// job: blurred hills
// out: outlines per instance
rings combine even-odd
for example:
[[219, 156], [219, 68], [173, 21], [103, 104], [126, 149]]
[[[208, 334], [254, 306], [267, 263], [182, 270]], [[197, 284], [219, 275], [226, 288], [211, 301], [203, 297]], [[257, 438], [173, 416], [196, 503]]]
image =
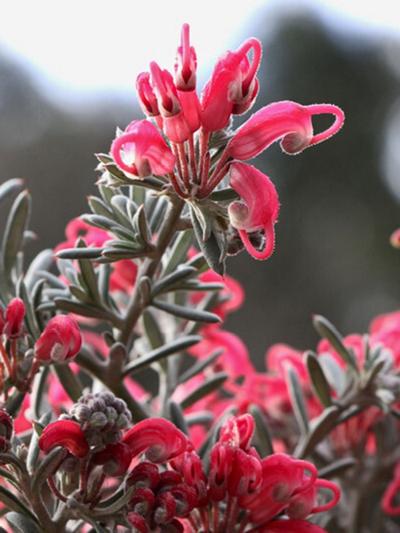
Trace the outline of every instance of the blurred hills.
[[[239, 279], [246, 288], [247, 298], [244, 308], [228, 320], [228, 327], [243, 337], [260, 367], [266, 347], [276, 342], [289, 342], [301, 349], [314, 347], [317, 338], [311, 327], [311, 314], [323, 313], [344, 333], [365, 330], [374, 315], [400, 307], [399, 273], [400, 255], [388, 245], [389, 234], [400, 224], [399, 205], [383, 183], [382, 158], [386, 122], [399, 93], [399, 82], [384, 61], [381, 46], [349, 35], [347, 39], [331, 34], [311, 17], [283, 19], [272, 33], [267, 21], [260, 21], [257, 34], [268, 28], [265, 39], [265, 58], [260, 76], [262, 92], [258, 100], [258, 108], [275, 100], [292, 99], [301, 103], [330, 102], [340, 105], [346, 112], [347, 120], [343, 131], [333, 139], [296, 157], [287, 157], [276, 145], [257, 161], [257, 165], [273, 179], [279, 191], [282, 206], [277, 232], [277, 249], [271, 260], [261, 264], [243, 254], [229, 261], [228, 272]], [[123, 127], [137, 114], [132, 94], [132, 107], [111, 99], [96, 102], [88, 111], [66, 112], [46, 101], [36, 86], [34, 78], [19, 64], [0, 54], [0, 180], [18, 176], [26, 178], [33, 195], [34, 207], [32, 227], [39, 237], [33, 247], [37, 250], [53, 245], [63, 239], [63, 229], [67, 221], [85, 211], [85, 196], [93, 191], [95, 159], [93, 153], [108, 150], [117, 125]], [[327, 125], [321, 120], [317, 128]]]

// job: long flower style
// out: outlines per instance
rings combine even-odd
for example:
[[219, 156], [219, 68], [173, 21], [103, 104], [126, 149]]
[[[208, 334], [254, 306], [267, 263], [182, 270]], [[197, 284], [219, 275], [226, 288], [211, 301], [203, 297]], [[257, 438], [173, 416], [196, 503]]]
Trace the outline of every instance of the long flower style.
[[[114, 141], [111, 147], [111, 154], [116, 164], [129, 176], [142, 179], [153, 174], [166, 179], [179, 197], [190, 202], [198, 202], [207, 198], [228, 175], [232, 188], [240, 195], [240, 202], [234, 202], [229, 209], [229, 217], [233, 227], [239, 229], [240, 236], [249, 253], [258, 259], [266, 259], [271, 255], [274, 245], [273, 227], [277, 218], [278, 198], [272, 182], [259, 171], [238, 162], [254, 158], [276, 141], [281, 141], [282, 150], [289, 154], [296, 154], [331, 137], [343, 126], [344, 115], [341, 109], [331, 104], [318, 104], [305, 106], [289, 101], [276, 102], [259, 110], [235, 132], [230, 128], [233, 116], [246, 113], [254, 105], [259, 89], [258, 72], [262, 54], [261, 43], [255, 38], [248, 39], [234, 52], [229, 51], [219, 59], [200, 96], [196, 92], [197, 59], [195, 49], [191, 46], [188, 25], [184, 23], [173, 75], [153, 61], [150, 65], [150, 72], [140, 73], [136, 83], [139, 100], [147, 119], [133, 122]], [[323, 132], [313, 133], [312, 117], [326, 113], [334, 117], [334, 123]], [[260, 251], [250, 242], [249, 232], [264, 231], [266, 240], [265, 248]]]

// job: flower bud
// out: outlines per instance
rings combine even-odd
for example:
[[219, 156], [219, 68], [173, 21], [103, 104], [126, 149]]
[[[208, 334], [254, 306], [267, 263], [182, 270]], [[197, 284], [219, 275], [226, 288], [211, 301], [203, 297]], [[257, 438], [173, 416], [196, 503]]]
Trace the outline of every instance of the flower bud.
[[22, 333], [25, 313], [25, 305], [21, 298], [15, 298], [10, 301], [6, 308], [5, 315], [5, 322], [3, 332], [7, 337], [11, 338], [15, 338], [19, 337]]
[[143, 178], [152, 174], [159, 175], [163, 175], [172, 172], [175, 164], [175, 157], [165, 142], [162, 136], [156, 127], [150, 122], [146, 120], [135, 121], [129, 124], [124, 133], [114, 140], [111, 147], [111, 154], [118, 166], [127, 173]]
[[82, 341], [80, 330], [78, 325], [73, 317], [65, 315], [58, 315], [50, 319], [41, 335], [35, 344], [34, 351], [35, 358], [43, 362], [55, 362], [59, 363], [64, 362], [73, 358], [79, 353], [81, 347]]

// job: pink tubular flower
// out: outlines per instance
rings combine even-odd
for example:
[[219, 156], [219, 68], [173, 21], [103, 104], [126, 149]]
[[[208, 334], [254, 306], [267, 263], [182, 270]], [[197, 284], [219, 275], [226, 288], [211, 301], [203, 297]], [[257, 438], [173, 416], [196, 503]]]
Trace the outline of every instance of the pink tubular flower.
[[178, 48], [175, 66], [175, 83], [180, 103], [187, 123], [191, 132], [197, 131], [200, 126], [200, 103], [196, 91], [196, 81], [197, 59], [195, 50], [190, 44], [190, 29], [188, 24], [184, 24], [182, 28], [181, 39], [181, 44]]
[[163, 131], [170, 141], [177, 143], [181, 143], [189, 139], [191, 132], [182, 108], [174, 82], [172, 75], [166, 70], [162, 70], [155, 61], [150, 63], [151, 80], [157, 99], [161, 115], [163, 119]]
[[[288, 100], [271, 104], [261, 109], [251, 116], [237, 131], [227, 146], [227, 155], [237, 160], [247, 160], [257, 156], [277, 140], [281, 140], [281, 146], [283, 151], [291, 155], [297, 154], [309, 147], [317, 144], [326, 140], [338, 132], [344, 123], [344, 113], [339, 107], [329, 104], [319, 104], [304, 106]], [[313, 133], [312, 116], [331, 113], [335, 118], [334, 123], [326, 130], [318, 134]]]
[[164, 462], [182, 453], [186, 450], [188, 443], [186, 436], [169, 421], [161, 418], [154, 418], [144, 420], [138, 423], [130, 429], [124, 434], [123, 441], [130, 449], [133, 458], [146, 450], [146, 457], [151, 461], [157, 463]]
[[[254, 101], [258, 91], [258, 83], [256, 75], [261, 59], [261, 43], [255, 38], [247, 40], [236, 52], [226, 52], [217, 63], [210, 79], [203, 90], [201, 102], [202, 106], [202, 125], [205, 130], [211, 132], [225, 128], [228, 124], [232, 113], [240, 114], [249, 109]], [[247, 54], [252, 50], [253, 52], [252, 64], [248, 61]]]
[[159, 117], [160, 113], [159, 110], [156, 96], [150, 82], [150, 75], [148, 72], [144, 72], [139, 74], [136, 81], [136, 87], [139, 99], [140, 104], [144, 112], [147, 116], [154, 117]]
[[130, 465], [132, 457], [131, 451], [127, 445], [120, 442], [109, 444], [105, 449], [98, 452], [93, 456], [93, 463], [99, 465], [103, 465], [103, 469], [106, 474], [113, 476], [117, 476], [124, 475], [127, 471]]
[[19, 337], [22, 333], [25, 314], [25, 305], [22, 299], [18, 298], [13, 298], [9, 303], [6, 308], [5, 313], [5, 321], [4, 325], [3, 332], [7, 337], [11, 338], [15, 338]]
[[[275, 243], [275, 233], [274, 226], [277, 220], [279, 212], [279, 200], [275, 187], [269, 178], [255, 167], [240, 162], [231, 164], [230, 171], [230, 183], [232, 187], [240, 196], [242, 200], [233, 202], [229, 205], [228, 212], [232, 226], [238, 230], [241, 239], [248, 252], [256, 259], [268, 259], [273, 252]], [[258, 230], [263, 230], [266, 240], [264, 249], [260, 251], [255, 248], [250, 239], [248, 234]]]
[[63, 315], [58, 315], [50, 319], [39, 339], [36, 341], [34, 349], [35, 358], [43, 362], [56, 362], [60, 363], [73, 358], [78, 354], [82, 343], [82, 339], [79, 327], [77, 323], [71, 316]]
[[138, 177], [143, 178], [151, 174], [160, 175], [168, 174], [173, 170], [175, 162], [175, 157], [165, 142], [157, 128], [150, 122], [146, 120], [135, 120], [130, 123], [123, 134], [116, 138], [113, 142], [111, 148], [111, 153], [117, 165], [123, 170]]
[[69, 453], [79, 458], [85, 457], [89, 452], [89, 446], [85, 438], [83, 431], [78, 423], [70, 420], [59, 420], [46, 426], [39, 439], [39, 446], [41, 450], [47, 453], [57, 446], [67, 449]]

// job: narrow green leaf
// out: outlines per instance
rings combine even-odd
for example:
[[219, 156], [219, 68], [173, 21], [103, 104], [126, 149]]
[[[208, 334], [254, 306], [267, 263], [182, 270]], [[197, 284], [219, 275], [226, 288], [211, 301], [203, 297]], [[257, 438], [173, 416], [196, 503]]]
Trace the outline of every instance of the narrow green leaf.
[[79, 315], [88, 317], [101, 319], [111, 321], [109, 322], [114, 322], [114, 318], [111, 313], [104, 309], [84, 304], [67, 299], [57, 297], [59, 298], [55, 298], [54, 302], [57, 308], [63, 311], [68, 312], [75, 313]]
[[0, 485], [0, 501], [2, 501], [6, 507], [12, 511], [16, 512], [29, 517], [32, 521], [36, 523], [36, 518], [30, 510], [22, 501], [20, 497], [18, 497], [6, 488]]
[[78, 377], [74, 374], [68, 364], [56, 364], [52, 365], [60, 383], [68, 395], [74, 403], [81, 397], [83, 393], [83, 389]]
[[28, 328], [29, 332], [35, 340], [40, 336], [40, 329], [36, 319], [36, 316], [33, 308], [23, 279], [19, 279], [17, 286], [17, 294], [23, 301], [25, 305], [25, 322]]
[[164, 336], [158, 324], [158, 322], [155, 318], [152, 311], [147, 308], [142, 315], [142, 319], [144, 330], [150, 345], [152, 349], [156, 349], [164, 345], [165, 341]]
[[41, 407], [44, 397], [45, 390], [49, 368], [48, 366], [42, 366], [34, 378], [31, 396], [31, 406], [33, 414], [33, 418], [39, 420], [42, 415], [41, 411]]
[[[78, 259], [78, 261], [83, 283], [83, 288], [87, 290], [88, 293], [92, 299], [96, 304], [99, 304], [101, 300], [98, 289], [97, 283], [97, 279], [92, 262], [87, 259]], [[83, 239], [79, 239], [77, 244], [81, 249], [86, 248], [86, 244]]]
[[170, 419], [181, 431], [187, 435], [189, 434], [189, 430], [181, 406], [172, 400], [170, 400], [168, 406], [170, 414]]
[[25, 397], [25, 393], [17, 390], [13, 394], [8, 400], [5, 407], [7, 412], [10, 416], [15, 417], [19, 411], [20, 408]]
[[306, 363], [309, 375], [312, 383], [313, 389], [315, 393], [325, 408], [332, 405], [331, 393], [330, 392], [330, 387], [323, 370], [315, 354], [309, 351], [306, 355]]
[[292, 405], [296, 420], [299, 426], [300, 430], [303, 435], [307, 435], [309, 428], [309, 420], [306, 405], [304, 399], [303, 392], [296, 371], [290, 365], [286, 369], [286, 379], [290, 397]]
[[47, 271], [51, 266], [54, 260], [53, 256], [54, 256], [53, 250], [49, 249], [46, 249], [39, 252], [30, 264], [24, 277], [24, 280], [28, 290], [30, 291], [35, 283], [43, 277], [42, 275], [43, 271]]
[[201, 336], [191, 336], [183, 337], [160, 347], [133, 361], [126, 366], [123, 372], [123, 375], [127, 375], [138, 371], [156, 362], [158, 362], [169, 356], [180, 352], [198, 343], [201, 339]]
[[173, 245], [169, 253], [168, 258], [163, 271], [163, 275], [164, 277], [176, 270], [177, 266], [183, 262], [186, 259], [188, 251], [192, 243], [193, 237], [193, 231], [190, 229], [181, 232], [175, 240]]
[[1, 202], [10, 196], [21, 190], [24, 186], [24, 180], [23, 180], [19, 178], [13, 178], [6, 181], [0, 185], [0, 202]]
[[106, 203], [99, 198], [94, 196], [89, 196], [88, 198], [88, 202], [89, 206], [93, 213], [108, 218], [112, 215], [112, 211], [106, 204]]
[[178, 384], [184, 383], [196, 375], [202, 372], [206, 368], [211, 365], [221, 356], [224, 351], [223, 348], [215, 351], [210, 355], [204, 359], [200, 359], [181, 375], [178, 380]]
[[342, 358], [345, 363], [351, 367], [354, 371], [358, 372], [358, 367], [354, 355], [344, 346], [343, 339], [339, 332], [336, 329], [328, 320], [318, 314], [313, 317], [313, 324], [316, 330], [320, 335], [321, 337], [325, 338], [330, 342], [332, 346]]
[[96, 259], [100, 257], [102, 252], [103, 248], [87, 247], [89, 248], [77, 247], [72, 248], [68, 248], [61, 250], [56, 254], [59, 259]]
[[25, 515], [18, 512], [10, 512], [5, 515], [6, 519], [11, 526], [14, 533], [18, 532], [19, 533], [41, 533], [41, 530], [38, 524], [30, 517]]
[[257, 405], [253, 404], [250, 407], [250, 412], [254, 419], [256, 427], [256, 435], [259, 453], [263, 457], [274, 453], [271, 434], [270, 433], [267, 420], [265, 416]]
[[221, 250], [218, 240], [213, 232], [211, 232], [209, 237], [205, 242], [203, 239], [203, 232], [200, 224], [193, 209], [190, 210], [195, 235], [199, 246], [210, 268], [219, 274], [224, 276], [225, 270], [225, 265], [221, 257], [223, 257], [223, 250]]
[[46, 482], [48, 477], [53, 474], [55, 470], [59, 465], [62, 458], [66, 456], [68, 452], [64, 449], [60, 447], [56, 447], [47, 454], [41, 462], [37, 468], [34, 474], [32, 481], [32, 492], [38, 494], [40, 493], [42, 485]]
[[331, 406], [324, 410], [319, 417], [313, 419], [311, 428], [309, 433], [301, 439], [294, 455], [301, 458], [308, 456], [315, 448], [330, 432], [335, 426], [339, 416], [340, 412], [337, 406]]
[[[33, 476], [35, 470], [40, 451], [39, 444], [39, 435], [37, 431], [32, 432], [31, 440], [29, 445], [27, 457], [26, 462], [28, 473]], [[50, 423], [51, 417], [51, 412], [46, 412], [48, 413], [43, 414], [39, 421], [40, 425], [44, 427]]]
[[208, 323], [218, 323], [222, 321], [219, 316], [213, 313], [209, 312], [177, 305], [159, 300], [152, 300], [151, 305], [161, 310], [178, 317], [183, 319], [197, 322]]
[[133, 225], [141, 239], [145, 243], [149, 243], [151, 240], [151, 235], [149, 227], [147, 221], [146, 215], [143, 203], [138, 209], [134, 216], [132, 221]]
[[193, 267], [184, 265], [180, 265], [175, 271], [165, 276], [158, 281], [154, 284], [151, 292], [153, 297], [167, 290], [172, 286], [177, 283], [186, 279], [196, 273], [198, 271]]
[[318, 476], [319, 478], [330, 479], [340, 476], [358, 463], [357, 459], [350, 457], [345, 457], [347, 458], [340, 459], [331, 463], [325, 467], [320, 469]]
[[220, 388], [226, 380], [228, 376], [225, 372], [220, 372], [208, 379], [202, 384], [183, 399], [180, 403], [183, 410], [189, 407], [199, 400], [211, 393]]
[[230, 188], [224, 188], [215, 191], [210, 195], [210, 199], [216, 202], [232, 201], [239, 198], [238, 194], [234, 189]]
[[28, 191], [23, 191], [18, 196], [14, 202], [8, 217], [2, 245], [2, 252], [3, 268], [7, 279], [11, 282], [11, 273], [16, 264], [18, 254], [22, 248], [24, 232], [27, 228], [30, 216], [31, 198]]

